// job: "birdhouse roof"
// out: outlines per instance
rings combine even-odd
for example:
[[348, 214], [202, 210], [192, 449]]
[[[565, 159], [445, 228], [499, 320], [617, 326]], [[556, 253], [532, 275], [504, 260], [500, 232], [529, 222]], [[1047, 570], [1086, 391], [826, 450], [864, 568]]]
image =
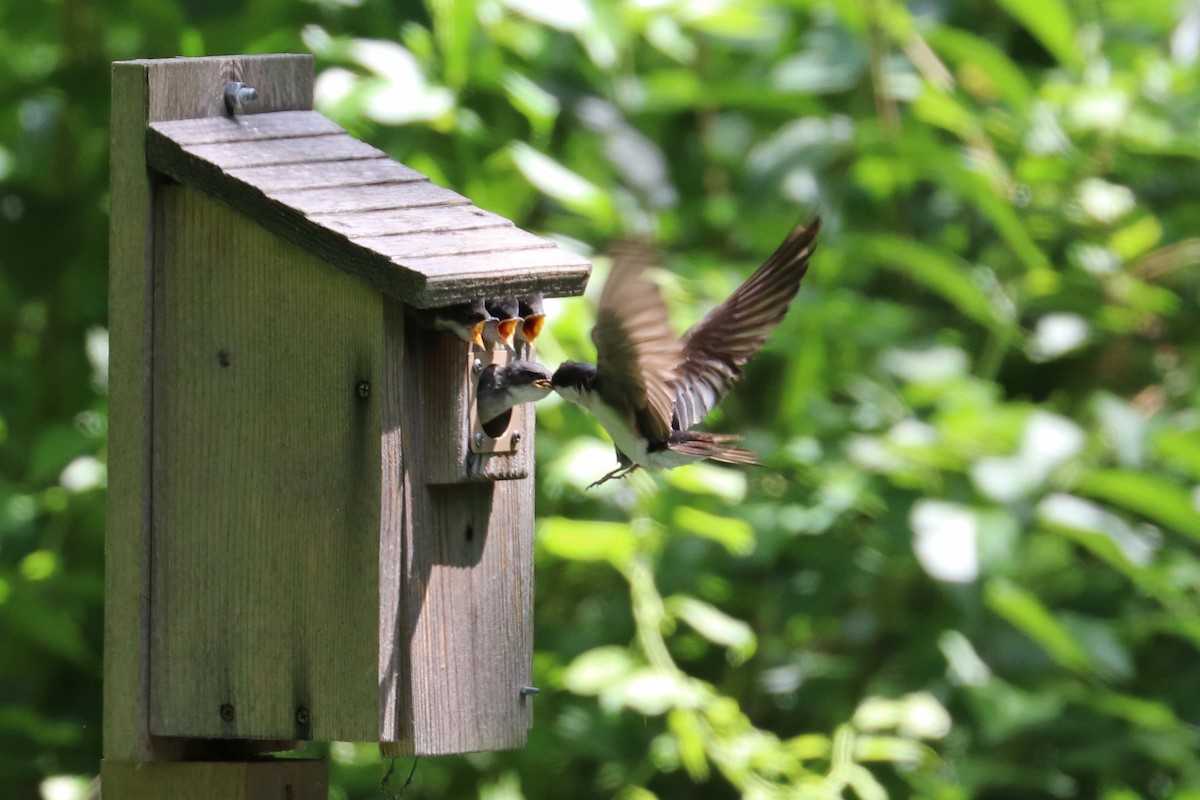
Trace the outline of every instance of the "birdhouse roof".
[[316, 111], [281, 111], [232, 117], [211, 117], [149, 123], [146, 145], [148, 165], [174, 179], [214, 195], [277, 234], [319, 255], [325, 260], [415, 307], [433, 307], [466, 301], [481, 295], [541, 290], [550, 296], [582, 294], [590, 269], [589, 261], [547, 239], [522, 230], [504, 217], [474, 206], [468, 198], [433, 183], [430, 179], [352, 136]]

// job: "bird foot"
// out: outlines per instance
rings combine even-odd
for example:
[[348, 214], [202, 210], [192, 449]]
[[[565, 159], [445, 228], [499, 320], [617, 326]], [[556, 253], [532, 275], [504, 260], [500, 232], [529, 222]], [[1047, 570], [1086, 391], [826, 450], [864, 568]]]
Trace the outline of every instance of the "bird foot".
[[613, 479], [622, 479], [638, 468], [636, 463], [631, 465], [620, 465], [616, 468], [608, 473], [600, 479], [590, 484], [587, 488], [590, 489], [597, 487]]

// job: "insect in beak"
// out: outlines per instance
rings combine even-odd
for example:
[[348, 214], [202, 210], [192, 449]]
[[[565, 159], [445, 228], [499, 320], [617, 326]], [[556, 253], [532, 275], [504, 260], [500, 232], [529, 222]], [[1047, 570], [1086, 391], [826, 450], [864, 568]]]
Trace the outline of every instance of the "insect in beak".
[[540, 389], [544, 389], [548, 390], [552, 389], [552, 384], [550, 379], [540, 378], [534, 380], [532, 385]]

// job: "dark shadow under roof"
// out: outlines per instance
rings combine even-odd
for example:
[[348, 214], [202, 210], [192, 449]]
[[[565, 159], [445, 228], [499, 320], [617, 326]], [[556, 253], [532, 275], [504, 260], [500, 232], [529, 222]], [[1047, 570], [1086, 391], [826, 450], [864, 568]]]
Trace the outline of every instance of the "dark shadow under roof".
[[588, 260], [518, 227], [504, 217], [475, 207], [466, 197], [432, 183], [426, 176], [390, 159], [385, 153], [353, 137], [316, 111], [283, 111], [234, 117], [213, 117], [151, 123], [147, 134], [148, 165], [182, 183], [210, 193], [277, 234], [319, 255], [327, 262], [416, 307], [432, 307], [467, 301], [480, 294], [523, 293], [540, 289], [550, 296], [582, 294], [590, 271]]

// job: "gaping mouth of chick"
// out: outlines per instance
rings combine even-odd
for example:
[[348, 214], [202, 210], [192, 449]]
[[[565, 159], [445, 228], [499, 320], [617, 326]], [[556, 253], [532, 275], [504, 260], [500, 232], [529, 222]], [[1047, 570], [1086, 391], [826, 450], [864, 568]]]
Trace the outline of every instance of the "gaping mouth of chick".
[[522, 335], [528, 342], [534, 342], [540, 334], [545, 322], [545, 315], [539, 314], [532, 314], [524, 318], [522, 325]]
[[498, 323], [498, 332], [501, 339], [510, 349], [513, 345], [513, 338], [517, 328], [521, 321], [520, 319], [512, 319], [508, 320], [503, 320]]

